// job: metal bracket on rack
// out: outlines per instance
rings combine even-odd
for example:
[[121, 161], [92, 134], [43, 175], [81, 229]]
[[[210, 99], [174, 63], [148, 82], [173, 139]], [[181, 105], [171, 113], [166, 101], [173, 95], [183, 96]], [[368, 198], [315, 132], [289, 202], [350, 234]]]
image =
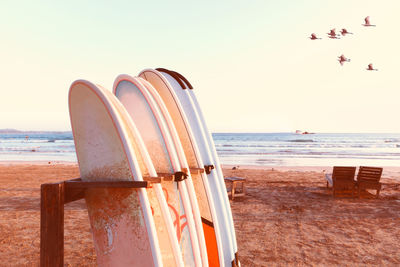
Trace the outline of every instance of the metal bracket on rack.
[[174, 177], [174, 181], [179, 182], [183, 181], [183, 180], [187, 179], [188, 175], [186, 172], [182, 172], [182, 171], [180, 172], [175, 172]]
[[210, 174], [211, 173], [211, 169], [212, 170], [216, 167], [213, 165], [205, 165], [204, 167], [206, 174]]

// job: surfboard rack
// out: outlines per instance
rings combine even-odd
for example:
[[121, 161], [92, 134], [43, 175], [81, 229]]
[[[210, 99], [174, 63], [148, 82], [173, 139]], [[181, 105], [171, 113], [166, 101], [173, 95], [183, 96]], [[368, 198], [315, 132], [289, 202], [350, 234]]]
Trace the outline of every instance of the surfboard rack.
[[[182, 181], [188, 177], [188, 169], [184, 168], [182, 168], [182, 171], [173, 173], [157, 173], [158, 177], [143, 177], [143, 180], [148, 181], [159, 183], [162, 181], [175, 181], [177, 182]], [[204, 169], [202, 168], [191, 168], [189, 169], [191, 173], [200, 173], [204, 172]]]
[[85, 192], [87, 189], [100, 188], [111, 188], [130, 189], [149, 188], [154, 183], [159, 183], [164, 180], [172, 180], [175, 174], [158, 174], [158, 177], [143, 177], [144, 181], [83, 181], [79, 178], [63, 181], [56, 183], [50, 183], [42, 184], [41, 187], [40, 242], [40, 267], [64, 266], [64, 205], [71, 202], [79, 200], [85, 197]]
[[[179, 182], [184, 180], [187, 179], [188, 175], [188, 169], [186, 168], [181, 168], [183, 169], [179, 172], [176, 172], [172, 174], [168, 173], [157, 173], [158, 177], [155, 178], [151, 177], [143, 177], [144, 180], [148, 180], [152, 181], [154, 179], [159, 179], [161, 180], [158, 182], [164, 181], [172, 181]], [[190, 173], [196, 174], [200, 173], [204, 173], [204, 168], [189, 168]], [[157, 180], [156, 180], [157, 182], [159, 181]]]
[[188, 175], [187, 170], [188, 169], [182, 168], [182, 171], [176, 172], [174, 174], [162, 173], [158, 173], [158, 176], [160, 176], [165, 179], [163, 180], [165, 181], [171, 181], [180, 182], [186, 179], [187, 179]]
[[[203, 173], [205, 172], [204, 168], [189, 168], [190, 173], [193, 174], [198, 174]], [[188, 169], [186, 168], [182, 168], [182, 171], [186, 173], [188, 173]]]
[[[84, 181], [80, 178], [72, 179], [55, 183], [46, 183], [41, 185], [40, 243], [40, 267], [64, 266], [64, 205], [68, 203], [85, 198], [85, 193], [86, 189], [104, 188], [135, 189], [151, 187], [153, 183], [160, 183], [163, 181], [182, 181], [188, 177], [188, 169], [182, 167], [182, 171], [173, 173], [157, 173], [157, 177], [143, 177], [143, 181], [110, 181], [110, 179], [99, 179], [99, 181]], [[204, 173], [208, 169], [200, 168], [189, 168], [190, 173]]]

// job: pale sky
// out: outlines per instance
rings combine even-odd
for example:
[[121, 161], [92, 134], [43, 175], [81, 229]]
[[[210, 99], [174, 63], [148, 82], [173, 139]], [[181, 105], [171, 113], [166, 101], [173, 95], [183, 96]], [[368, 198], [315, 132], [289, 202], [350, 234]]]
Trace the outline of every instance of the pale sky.
[[[207, 1], [4, 1], [0, 2], [0, 74], [2, 87], [0, 101], [0, 128], [13, 128], [21, 130], [70, 130], [67, 96], [70, 84], [77, 79], [85, 79], [110, 89], [118, 74], [137, 75], [142, 69], [162, 67], [178, 71], [187, 77], [194, 87], [212, 132], [277, 132], [303, 130], [314, 132], [400, 132], [398, 117], [400, 113], [400, 52], [399, 20], [400, 0], [353, 0]], [[334, 27], [338, 31], [344, 27], [353, 34], [338, 40], [328, 39], [326, 33]], [[342, 54], [352, 60], [341, 66], [336, 58]], [[375, 27], [362, 27], [365, 16], [369, 16]], [[308, 37], [315, 32], [322, 40], [311, 41]], [[373, 63], [377, 71], [366, 71], [368, 63]]]

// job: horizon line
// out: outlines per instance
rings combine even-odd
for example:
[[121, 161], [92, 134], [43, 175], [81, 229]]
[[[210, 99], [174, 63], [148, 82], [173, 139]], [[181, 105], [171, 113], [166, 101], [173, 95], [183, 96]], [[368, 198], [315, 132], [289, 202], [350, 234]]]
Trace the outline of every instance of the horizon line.
[[[314, 132], [310, 132], [307, 134], [298, 134], [301, 135], [326, 134], [400, 134], [400, 132], [385, 132], [379, 131], [357, 132], [351, 131], [353, 132], [344, 132], [336, 131], [332, 132], [328, 131], [322, 131], [320, 132], [316, 131]], [[213, 134], [253, 134], [274, 133], [292, 133], [296, 134], [296, 130], [292, 130], [294, 131], [209, 131]], [[0, 134], [9, 133], [27, 133], [32, 132], [30, 133], [37, 132], [55, 132], [72, 133], [72, 130], [22, 130], [10, 128], [2, 128], [4, 129], [0, 129]]]

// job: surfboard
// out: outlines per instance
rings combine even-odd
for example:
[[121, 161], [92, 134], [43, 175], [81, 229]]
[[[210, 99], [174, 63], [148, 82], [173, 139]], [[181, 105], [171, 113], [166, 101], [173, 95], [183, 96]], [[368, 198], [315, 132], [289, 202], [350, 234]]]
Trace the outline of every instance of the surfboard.
[[142, 83], [146, 86], [148, 90], [156, 102], [160, 109], [174, 138], [175, 147], [176, 147], [181, 164], [184, 168], [192, 170], [191, 175], [192, 179], [188, 179], [189, 185], [188, 187], [192, 189], [197, 197], [197, 201], [200, 211], [201, 221], [204, 233], [207, 250], [208, 262], [210, 266], [224, 266], [223, 251], [223, 247], [218, 223], [216, 223], [217, 217], [211, 189], [206, 175], [204, 172], [204, 165], [199, 155], [197, 145], [192, 143], [190, 136], [193, 136], [192, 132], [190, 128], [185, 128], [183, 134], [188, 145], [187, 148], [191, 161], [187, 161], [185, 153], [178, 132], [165, 104], [161, 97], [151, 84], [147, 81], [142, 79]]
[[[206, 243], [208, 260], [209, 266], [224, 266], [223, 260], [222, 243], [218, 224], [213, 221], [217, 219], [215, 208], [211, 194], [212, 194], [206, 175], [204, 172], [204, 165], [199, 157], [195, 157], [196, 153], [198, 154], [197, 147], [195, 144], [190, 144], [191, 146], [187, 149], [192, 152], [191, 157], [196, 160], [189, 163], [186, 158], [184, 150], [174, 123], [165, 104], [159, 94], [149, 82], [141, 78], [136, 78], [141, 80], [141, 82], [147, 89], [157, 104], [164, 118], [173, 139], [181, 165], [185, 169], [190, 170], [190, 176], [187, 180], [189, 190], [193, 192], [190, 196], [197, 196], [191, 199], [193, 205], [199, 206], [199, 208], [201, 220], [196, 221], [196, 225], [204, 231], [204, 242]], [[189, 136], [193, 135], [190, 128], [187, 128], [185, 133], [188, 138], [185, 140], [190, 141]]]
[[[211, 154], [211, 161], [215, 163], [215, 169], [216, 169], [220, 179], [218, 179], [220, 184], [223, 189], [223, 192], [226, 192], [226, 188], [224, 180], [224, 177], [219, 159], [213, 139], [210, 131], [209, 130], [201, 108], [193, 89], [193, 88], [189, 81], [181, 74], [175, 71], [171, 72], [176, 75], [173, 79], [180, 78], [182, 82], [189, 90], [187, 90], [189, 96], [188, 98], [191, 104], [191, 106], [194, 110], [196, 114], [200, 124], [203, 129], [204, 135], [207, 141], [209, 150]], [[233, 227], [233, 221], [228, 196], [224, 194], [225, 205], [228, 211], [228, 215]], [[234, 237], [234, 247], [237, 252], [237, 247], [236, 240], [235, 231], [233, 231]], [[185, 89], [184, 87], [181, 89]]]
[[[172, 141], [171, 135], [159, 110], [156, 104], [139, 79], [131, 77], [127, 75], [121, 75], [114, 81], [113, 91], [124, 106], [142, 135], [151, 159], [158, 173], [176, 173], [182, 175], [182, 169], [177, 156], [177, 153]], [[183, 256], [184, 262], [186, 266], [208, 266], [206, 259], [207, 259], [205, 244], [201, 242], [201, 237], [203, 233], [199, 233], [195, 222], [198, 211], [198, 206], [192, 204], [190, 196], [190, 191], [187, 187], [187, 181], [190, 177], [187, 179], [179, 179], [172, 183], [161, 183], [166, 196], [167, 200], [176, 228], [178, 239]]]
[[[187, 91], [189, 94], [189, 98], [191, 105], [195, 111], [197, 115], [201, 125], [203, 129], [204, 135], [206, 138], [209, 150], [211, 153], [211, 161], [217, 172], [219, 178], [218, 181], [221, 187], [221, 192], [226, 192], [226, 186], [224, 181], [224, 177], [219, 159], [213, 139], [210, 131], [209, 130], [201, 108], [193, 89], [192, 85], [190, 83], [184, 76], [179, 73], [174, 71], [174, 72], [186, 85]], [[229, 220], [231, 226], [232, 232], [231, 231], [232, 237], [233, 245], [235, 253], [235, 260], [237, 265], [240, 266], [240, 262], [238, 256], [238, 251], [236, 239], [236, 235], [234, 226], [233, 222], [233, 218], [229, 201], [227, 194], [223, 194], [223, 198], [228, 217], [229, 217], [228, 222]]]
[[[163, 194], [158, 194], [155, 189], [92, 189], [88, 190], [85, 197], [91, 224], [98, 266], [183, 266], [177, 239], [171, 238], [165, 230], [173, 227], [166, 201]], [[78, 80], [71, 85], [69, 93], [69, 106], [71, 123], [81, 177], [83, 181], [115, 181], [130, 180], [139, 181], [143, 180], [143, 175], [155, 177], [157, 175], [153, 167], [137, 130], [123, 107], [113, 94], [105, 89], [84, 80]]]
[[[185, 151], [185, 154], [189, 161], [193, 161], [193, 158], [201, 159], [202, 163], [208, 166], [215, 164], [211, 159], [210, 153], [203, 130], [195, 113], [185, 95], [187, 92], [183, 90], [184, 82], [180, 79], [176, 79], [165, 73], [150, 69], [146, 69], [138, 75], [151, 83], [156, 89], [166, 105], [174, 122]], [[212, 192], [211, 195], [215, 205], [217, 220], [220, 231], [222, 243], [222, 248], [224, 259], [224, 264], [230, 266], [235, 258], [235, 254], [233, 242], [232, 227], [233, 223], [229, 222], [228, 211], [224, 199], [226, 193], [225, 184], [223, 188], [218, 180], [220, 179], [215, 171], [206, 174]], [[197, 156], [189, 149], [190, 143], [196, 145], [197, 143], [198, 152]], [[193, 136], [188, 136], [184, 131], [189, 128], [192, 129]]]
[[[211, 266], [218, 266], [223, 265], [223, 254], [218, 252], [218, 248], [222, 248], [222, 244], [218, 224], [214, 224], [214, 220], [216, 217], [216, 213], [213, 201], [211, 195], [211, 191], [208, 182], [204, 173], [204, 166], [201, 162], [201, 160], [196, 161], [196, 164], [188, 164], [181, 142], [173, 121], [161, 97], [150, 83], [141, 78], [134, 78], [140, 81], [145, 87], [155, 101], [171, 134], [178, 156], [182, 169], [190, 170], [187, 182], [188, 191], [193, 193], [189, 194], [193, 206], [199, 206], [199, 214], [195, 216], [196, 219], [201, 217], [201, 220], [195, 220], [197, 230], [205, 233], [198, 238], [203, 238], [207, 248], [208, 264]], [[187, 134], [190, 134], [190, 129], [188, 129]], [[195, 147], [190, 148], [195, 149]]]

